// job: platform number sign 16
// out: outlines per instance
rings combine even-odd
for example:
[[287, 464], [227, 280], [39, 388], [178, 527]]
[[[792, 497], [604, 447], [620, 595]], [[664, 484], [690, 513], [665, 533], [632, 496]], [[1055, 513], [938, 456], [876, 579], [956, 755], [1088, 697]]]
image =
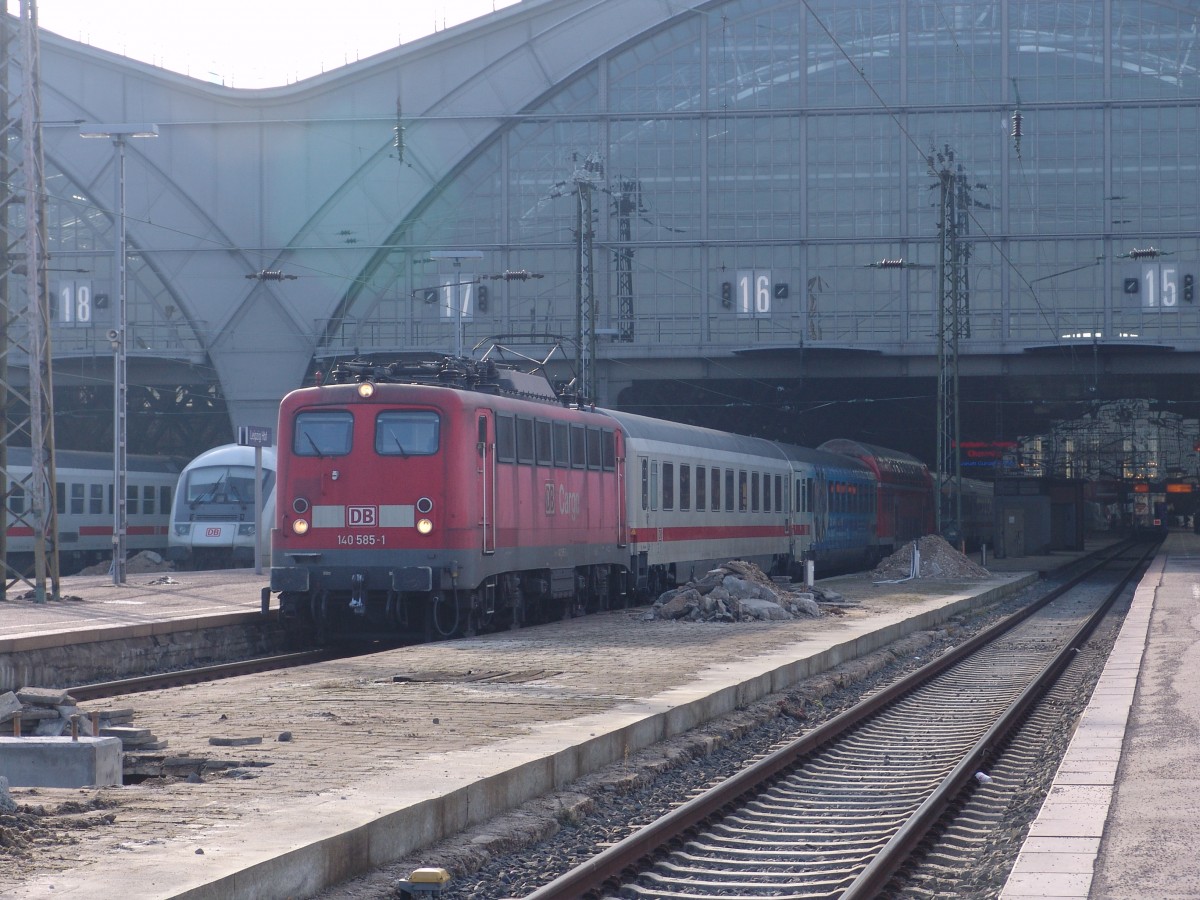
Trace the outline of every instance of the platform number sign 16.
[[65, 325], [87, 326], [92, 324], [93, 316], [93, 296], [90, 282], [65, 281], [60, 283], [55, 294], [55, 314], [54, 319], [58, 324]]
[[736, 313], [739, 318], [769, 317], [771, 313], [772, 289], [771, 274], [770, 270], [739, 270], [736, 275]]

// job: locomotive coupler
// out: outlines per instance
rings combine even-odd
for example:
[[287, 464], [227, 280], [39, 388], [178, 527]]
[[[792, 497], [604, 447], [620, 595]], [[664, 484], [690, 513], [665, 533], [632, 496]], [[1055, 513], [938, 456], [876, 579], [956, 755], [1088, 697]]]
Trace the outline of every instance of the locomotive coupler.
[[365, 576], [361, 573], [356, 573], [351, 578], [352, 589], [349, 607], [356, 615], [363, 615], [365, 612]]

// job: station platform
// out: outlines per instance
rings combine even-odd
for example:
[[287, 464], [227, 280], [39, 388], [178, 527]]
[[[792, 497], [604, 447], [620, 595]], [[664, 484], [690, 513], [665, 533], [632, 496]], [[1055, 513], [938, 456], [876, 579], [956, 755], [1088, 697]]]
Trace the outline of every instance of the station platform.
[[[141, 725], [169, 742], [168, 756], [200, 762], [201, 777], [97, 789], [12, 789], [15, 802], [51, 805], [84, 797], [111, 805], [112, 821], [76, 842], [6, 861], [5, 898], [124, 896], [137, 898], [308, 898], [367, 869], [396, 861], [668, 738], [674, 737], [907, 635], [931, 629], [1033, 582], [1037, 572], [1057, 568], [1079, 554], [987, 561], [993, 577], [982, 580], [919, 579], [880, 585], [865, 574], [822, 581], [844, 596], [847, 605], [818, 619], [728, 624], [646, 621], [641, 609], [615, 611], [517, 631], [397, 649], [350, 659], [125, 698]], [[240, 613], [258, 614], [260, 578], [243, 573], [173, 573], [171, 578], [197, 580], [182, 602], [192, 611], [223, 602], [240, 604]], [[119, 587], [96, 582], [93, 602], [108, 627], [146, 626], [171, 608], [149, 598], [155, 576], [139, 576], [123, 589], [135, 605], [122, 609]], [[55, 627], [40, 604], [0, 604], [0, 639], [47, 639]], [[241, 580], [209, 588], [207, 578]], [[131, 614], [147, 621], [111, 621]]]
[[1200, 858], [1195, 845], [1200, 829], [1200, 713], [1200, 534], [1171, 532], [1138, 587], [1115, 646], [1039, 814], [1032, 825], [1000, 900], [1081, 900], [1132, 900], [1200, 897]]

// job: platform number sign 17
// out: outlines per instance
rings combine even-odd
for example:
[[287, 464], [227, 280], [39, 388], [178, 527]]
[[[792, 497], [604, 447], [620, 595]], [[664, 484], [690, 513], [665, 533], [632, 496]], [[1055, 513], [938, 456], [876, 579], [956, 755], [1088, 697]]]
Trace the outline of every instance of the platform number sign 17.
[[739, 318], [750, 318], [769, 317], [771, 313], [772, 289], [771, 272], [767, 270], [739, 270], [736, 275], [735, 291], [736, 295], [735, 311]]

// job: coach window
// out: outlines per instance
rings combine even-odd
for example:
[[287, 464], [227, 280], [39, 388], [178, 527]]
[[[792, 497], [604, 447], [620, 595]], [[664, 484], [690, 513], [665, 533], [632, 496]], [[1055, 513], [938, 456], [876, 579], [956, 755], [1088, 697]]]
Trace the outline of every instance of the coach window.
[[127, 512], [131, 515], [139, 514], [139, 493], [137, 485], [127, 485], [126, 490], [127, 491], [126, 500]]
[[571, 423], [570, 430], [571, 464], [572, 468], [579, 469], [585, 468], [587, 464], [586, 455], [586, 435], [585, 426]]
[[[101, 515], [104, 511], [104, 486], [100, 484], [89, 484], [89, 514], [96, 515]], [[164, 505], [163, 509], [170, 508]], [[164, 487], [163, 490], [170, 490]]]
[[744, 470], [738, 470], [738, 508], [740, 512], [744, 512], [748, 511], [749, 505], [749, 493], [747, 472]]
[[15, 514], [23, 514], [25, 511], [25, 490], [23, 485], [17, 482], [9, 482], [8, 506], [11, 512]]
[[570, 456], [568, 430], [568, 425], [564, 422], [553, 422], [553, 458], [555, 467], [566, 468], [570, 467]]
[[719, 467], [714, 467], [711, 471], [711, 493], [710, 502], [712, 511], [719, 511], [721, 508], [721, 471]]
[[72, 515], [82, 515], [84, 511], [84, 484], [72, 483], [69, 485], [70, 491], [70, 511]]
[[348, 411], [333, 411], [326, 410], [301, 412], [296, 415], [293, 448], [293, 453], [298, 456], [317, 457], [340, 456], [349, 454], [352, 445], [353, 415]]
[[159, 491], [159, 508], [165, 512], [171, 510], [171, 501], [172, 489], [168, 486], [160, 486]]
[[534, 435], [533, 420], [522, 416], [516, 416], [516, 452], [517, 462], [523, 464], [532, 464], [534, 457]]
[[663, 510], [674, 510], [674, 463], [663, 462], [662, 467], [662, 506]]
[[155, 513], [155, 492], [153, 486], [145, 485], [142, 489], [142, 508], [143, 514], [152, 515]]
[[679, 510], [684, 511], [691, 509], [691, 466], [682, 463], [679, 468]]
[[594, 470], [600, 470], [602, 467], [601, 434], [600, 429], [589, 425], [586, 430], [586, 440], [587, 460], [588, 468]]
[[548, 467], [553, 464], [552, 431], [551, 423], [543, 420], [535, 420], [536, 461], [538, 465]]
[[659, 485], [659, 464], [657, 460], [653, 460], [651, 464], [650, 507], [652, 511], [658, 510]]
[[707, 484], [706, 479], [707, 475], [705, 467], [701, 466], [696, 466], [696, 473], [695, 483], [696, 491], [696, 500], [695, 507], [697, 511], [703, 511], [707, 508], [706, 489]]
[[735, 495], [734, 484], [735, 472], [731, 469], [725, 470], [725, 483], [724, 487], [725, 503], [725, 511], [734, 511], [734, 501]]
[[437, 453], [440, 442], [440, 419], [437, 412], [428, 410], [394, 410], [378, 413], [375, 425], [375, 452], [384, 456], [425, 456]]
[[641, 508], [643, 511], [649, 509], [649, 497], [650, 493], [649, 474], [649, 461], [643, 457], [640, 462], [641, 476]]
[[751, 497], [750, 510], [756, 513], [759, 509], [759, 472], [753, 472], [750, 479], [751, 487]]
[[66, 485], [61, 482], [56, 482], [55, 497], [56, 511], [60, 514], [66, 514]]
[[775, 508], [777, 512], [783, 512], [783, 499], [785, 495], [783, 487], [783, 476], [778, 474], [774, 476], [774, 488]]
[[605, 471], [615, 471], [616, 465], [616, 447], [615, 432], [606, 430], [602, 432], [602, 466]]
[[510, 463], [515, 462], [515, 428], [512, 416], [497, 414], [495, 421], [497, 454], [498, 461]]

